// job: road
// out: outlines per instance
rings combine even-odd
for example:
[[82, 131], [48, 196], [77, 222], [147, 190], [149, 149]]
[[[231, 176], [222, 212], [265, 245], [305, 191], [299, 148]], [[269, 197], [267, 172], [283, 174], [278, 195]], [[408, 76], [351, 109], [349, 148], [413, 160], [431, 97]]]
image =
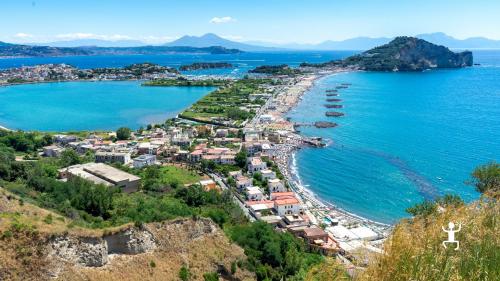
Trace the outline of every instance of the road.
[[231, 192], [234, 203], [240, 206], [246, 217], [252, 222], [256, 221], [256, 218], [251, 214], [249, 210], [241, 200], [235, 195], [233, 193], [230, 188], [226, 185], [220, 176], [214, 173], [209, 173], [210, 177], [224, 190], [228, 190]]

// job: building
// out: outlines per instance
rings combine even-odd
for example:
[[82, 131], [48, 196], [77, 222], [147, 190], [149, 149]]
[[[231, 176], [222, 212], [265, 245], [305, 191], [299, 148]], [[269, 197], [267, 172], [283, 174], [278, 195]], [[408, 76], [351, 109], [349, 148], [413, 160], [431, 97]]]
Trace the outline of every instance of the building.
[[282, 192], [286, 192], [287, 190], [285, 186], [281, 180], [276, 178], [274, 179], [270, 179], [267, 181], [269, 189], [271, 193]]
[[206, 179], [208, 180], [203, 180], [199, 181], [199, 184], [207, 191], [216, 189], [217, 187], [216, 182], [211, 179]]
[[[276, 193], [271, 193], [271, 198], [274, 202], [274, 207], [276, 211], [279, 216], [291, 215], [295, 215], [301, 213], [302, 211], [302, 207], [299, 201], [295, 196], [296, 195], [282, 195], [276, 196]], [[281, 192], [284, 193], [290, 193], [288, 192]], [[273, 195], [274, 194], [274, 198]]]
[[43, 155], [47, 157], [59, 157], [64, 150], [65, 149], [54, 145], [50, 145], [52, 146], [47, 146], [43, 147]]
[[126, 164], [130, 162], [131, 161], [131, 157], [130, 153], [124, 152], [104, 152], [100, 151], [95, 154], [95, 162], [100, 163], [113, 163], [117, 162], [122, 164]]
[[146, 166], [150, 166], [156, 164], [156, 155], [152, 155], [147, 154], [143, 155], [140, 155], [140, 156], [133, 159], [133, 167], [136, 168], [141, 168]]
[[77, 141], [77, 137], [72, 135], [68, 135], [58, 134], [56, 135], [54, 135], [54, 142], [57, 143], [64, 145], [68, 144], [68, 143]]
[[85, 164], [74, 165], [59, 170], [59, 174], [61, 178], [79, 177], [91, 181], [96, 184], [103, 184], [107, 186], [115, 186], [121, 188], [125, 192], [133, 192], [138, 190], [140, 183], [140, 178], [136, 176], [102, 163], [87, 163]]
[[248, 200], [253, 201], [258, 201], [263, 200], [264, 196], [263, 192], [261, 191], [259, 187], [253, 186], [248, 186], [250, 187], [246, 187], [246, 192]]
[[234, 179], [238, 179], [236, 178], [242, 177], [242, 171], [240, 170], [236, 171], [231, 171], [229, 172], [229, 176], [233, 178]]
[[261, 170], [260, 172], [262, 176], [263, 179], [266, 180], [275, 179], [276, 177], [276, 173], [273, 171], [269, 169], [264, 169], [266, 170]]
[[247, 159], [248, 167], [248, 172], [252, 174], [259, 172], [267, 168], [267, 164], [259, 157], [250, 157]]
[[252, 180], [247, 177], [243, 176], [238, 178], [237, 177], [236, 186], [239, 191], [243, 190], [247, 187], [253, 186], [252, 185]]

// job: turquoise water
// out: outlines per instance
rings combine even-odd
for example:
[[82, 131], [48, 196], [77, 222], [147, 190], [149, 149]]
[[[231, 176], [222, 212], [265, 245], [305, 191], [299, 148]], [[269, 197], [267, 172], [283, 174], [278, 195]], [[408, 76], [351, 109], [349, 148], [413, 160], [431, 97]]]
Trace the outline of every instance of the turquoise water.
[[4, 87], [0, 87], [0, 125], [13, 129], [52, 131], [116, 129], [121, 126], [127, 126], [134, 129], [151, 123], [162, 122], [168, 118], [173, 117], [212, 90], [212, 87], [142, 87], [138, 81], [126, 81], [122, 82], [73, 82], [30, 84]]
[[[465, 69], [432, 71], [421, 73], [350, 73], [331, 76], [319, 81], [315, 87], [305, 95], [298, 107], [289, 114], [293, 121], [308, 122], [327, 120], [339, 123], [338, 127], [329, 129], [301, 128], [302, 133], [311, 136], [323, 136], [333, 143], [324, 149], [304, 148], [296, 154], [296, 168], [301, 181], [320, 197], [354, 213], [383, 222], [393, 222], [406, 215], [405, 208], [426, 199], [448, 193], [458, 194], [467, 201], [473, 200], [479, 196], [473, 188], [464, 183], [475, 166], [494, 160], [500, 161], [500, 78], [500, 52], [476, 57], [483, 65]], [[338, 118], [325, 117], [325, 90], [341, 83], [353, 83], [350, 88], [338, 92], [344, 108], [332, 110], [345, 112], [346, 116]]]

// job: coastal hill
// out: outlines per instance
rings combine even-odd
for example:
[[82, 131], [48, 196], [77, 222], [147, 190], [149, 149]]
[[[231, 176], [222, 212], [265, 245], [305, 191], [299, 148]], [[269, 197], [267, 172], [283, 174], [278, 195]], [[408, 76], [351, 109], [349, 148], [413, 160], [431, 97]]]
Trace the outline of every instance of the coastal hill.
[[401, 36], [384, 45], [371, 49], [360, 54], [349, 57], [343, 60], [337, 60], [319, 64], [301, 63], [300, 67], [330, 67], [334, 66], [347, 67], [351, 67], [362, 70], [373, 71], [421, 71], [429, 69], [442, 68], [459, 68], [473, 65], [473, 57], [472, 52], [468, 51], [457, 53], [453, 52], [446, 47], [433, 44], [424, 40], [412, 37]]
[[242, 51], [235, 49], [230, 49], [218, 46], [200, 47], [178, 46], [173, 47], [163, 46], [120, 47], [96, 47], [92, 46], [80, 47], [61, 47], [39, 46], [12, 44], [0, 42], [0, 57], [44, 57], [67, 56], [105, 55], [134, 55], [139, 54], [144, 55], [178, 53], [198, 53], [221, 54], [232, 54], [241, 53]]
[[342, 64], [351, 66], [354, 65], [364, 70], [377, 71], [421, 71], [426, 69], [439, 68], [456, 68], [472, 66], [473, 62], [472, 52], [466, 51], [459, 53], [452, 52], [448, 48], [430, 43], [424, 40], [412, 37], [397, 37], [387, 44], [369, 50], [358, 55], [352, 56], [344, 60]]

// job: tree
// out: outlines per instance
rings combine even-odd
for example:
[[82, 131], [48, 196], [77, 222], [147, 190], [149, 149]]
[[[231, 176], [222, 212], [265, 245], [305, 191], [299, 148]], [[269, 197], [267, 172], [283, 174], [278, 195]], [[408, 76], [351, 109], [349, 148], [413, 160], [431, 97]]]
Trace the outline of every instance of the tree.
[[205, 281], [218, 281], [219, 279], [219, 277], [217, 273], [213, 272], [211, 273], [205, 273], [203, 276]]
[[477, 191], [491, 196], [494, 198], [500, 198], [500, 163], [492, 162], [478, 167], [473, 171], [472, 176], [471, 184], [475, 186]]
[[235, 160], [237, 164], [240, 168], [245, 168], [247, 159], [247, 154], [246, 150], [243, 149], [237, 153], [235, 157]]
[[118, 140], [125, 140], [130, 139], [131, 135], [131, 130], [129, 128], [125, 127], [121, 127], [116, 131], [116, 135]]
[[82, 160], [76, 151], [72, 149], [66, 149], [61, 153], [60, 160], [59, 159], [61, 166], [65, 167], [82, 163]]

